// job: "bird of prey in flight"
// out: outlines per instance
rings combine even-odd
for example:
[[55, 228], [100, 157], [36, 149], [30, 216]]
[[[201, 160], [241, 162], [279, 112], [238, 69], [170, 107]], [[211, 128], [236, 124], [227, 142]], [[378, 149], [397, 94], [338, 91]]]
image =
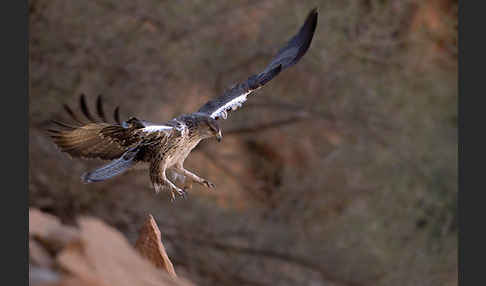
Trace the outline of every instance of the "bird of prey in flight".
[[65, 104], [64, 108], [75, 122], [71, 124], [56, 121], [52, 121], [62, 128], [48, 130], [49, 135], [62, 152], [66, 152], [73, 157], [88, 158], [97, 158], [112, 161], [107, 164], [90, 172], [84, 173], [81, 178], [85, 183], [102, 181], [120, 174], [137, 164], [143, 162], [149, 164], [150, 180], [157, 194], [161, 189], [169, 189], [173, 200], [177, 196], [185, 197], [186, 191], [168, 179], [166, 173], [168, 169], [208, 188], [214, 188], [214, 184], [185, 169], [183, 165], [186, 158], [201, 140], [214, 137], [220, 142], [222, 138], [222, 132], [217, 120], [227, 118], [229, 113], [241, 107], [251, 93], [260, 88], [276, 76], [283, 70], [297, 63], [309, 48], [317, 25], [318, 14], [317, 9], [312, 9], [308, 15], [304, 23], [296, 34], [281, 48], [262, 72], [251, 76], [245, 81], [235, 85], [220, 96], [207, 102], [194, 113], [180, 115], [164, 123], [155, 123], [132, 117], [122, 123], [119, 119], [118, 107], [114, 111], [115, 123], [110, 123], [106, 120], [100, 96], [97, 101], [97, 110], [98, 120], [94, 118], [88, 109], [83, 94], [80, 101], [81, 109], [88, 122], [82, 120]]

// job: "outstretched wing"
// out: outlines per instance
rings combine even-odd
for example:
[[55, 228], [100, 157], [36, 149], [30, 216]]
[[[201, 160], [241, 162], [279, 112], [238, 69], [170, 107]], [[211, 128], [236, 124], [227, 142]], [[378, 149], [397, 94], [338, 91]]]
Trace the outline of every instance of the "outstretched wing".
[[112, 160], [118, 158], [129, 149], [140, 143], [147, 135], [155, 133], [168, 133], [172, 128], [172, 126], [166, 125], [158, 125], [145, 121], [137, 119], [133, 117], [126, 121], [120, 123], [119, 114], [119, 108], [117, 107], [114, 112], [114, 117], [115, 123], [111, 123], [106, 120], [101, 97], [99, 95], [96, 103], [97, 119], [91, 114], [87, 105], [84, 95], [80, 96], [80, 108], [86, 120], [81, 119], [67, 104], [63, 107], [75, 123], [71, 124], [57, 121], [52, 121], [63, 129], [51, 129], [47, 130], [54, 143], [63, 151], [74, 157], [87, 158], [98, 158], [108, 160]]
[[208, 102], [199, 109], [198, 112], [207, 114], [211, 117], [217, 119], [221, 118], [226, 119], [229, 111], [237, 110], [247, 99], [247, 96], [252, 92], [260, 88], [277, 75], [284, 69], [297, 63], [300, 58], [305, 54], [309, 47], [312, 40], [317, 23], [318, 14], [317, 9], [313, 9], [308, 15], [306, 21], [300, 29], [298, 33], [291, 38], [284, 47], [279, 50], [277, 54], [266, 68], [259, 74], [250, 76], [246, 81], [238, 84], [228, 90], [221, 96]]

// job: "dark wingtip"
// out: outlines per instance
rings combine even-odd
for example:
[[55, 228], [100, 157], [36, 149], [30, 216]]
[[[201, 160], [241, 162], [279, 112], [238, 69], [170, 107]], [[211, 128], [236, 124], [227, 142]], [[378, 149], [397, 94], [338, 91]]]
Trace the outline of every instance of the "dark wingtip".
[[261, 86], [265, 85], [266, 83], [272, 79], [282, 71], [282, 65], [280, 64], [268, 72], [264, 73], [261, 74], [258, 79], [258, 85]]
[[304, 24], [303, 25], [301, 29], [302, 32], [309, 31], [307, 32], [311, 34], [306, 38], [308, 38], [308, 42], [306, 46], [306, 50], [309, 47], [316, 29], [318, 21], [318, 9], [319, 8], [315, 7], [309, 13]]
[[115, 122], [121, 125], [120, 117], [119, 112], [119, 106], [117, 106], [114, 111], [114, 118]]
[[107, 122], [103, 108], [103, 101], [102, 96], [100, 93], [97, 98], [96, 105], [97, 110], [97, 114], [99, 117], [103, 122]]
[[318, 15], [318, 7], [314, 7], [308, 14], [306, 18], [306, 22], [304, 23], [310, 22], [314, 28], [314, 30], [317, 23]]
[[85, 95], [83, 92], [80, 97], [80, 104], [82, 112], [89, 121], [95, 122], [95, 121], [91, 114], [89, 110], [86, 102]]
[[[282, 69], [284, 69], [294, 65], [302, 58], [309, 48], [313, 39], [317, 27], [317, 23], [318, 15], [317, 8], [313, 8], [309, 13], [305, 21], [302, 25], [297, 33], [289, 40], [285, 46], [278, 51], [277, 55], [273, 58], [271, 63], [267, 66], [266, 71], [272, 69], [278, 64], [282, 64]], [[293, 49], [297, 49], [296, 51]]]
[[304, 23], [301, 27], [297, 35], [291, 40], [295, 41], [295, 44], [299, 46], [299, 50], [297, 54], [293, 60], [287, 64], [284, 68], [295, 64], [299, 61], [302, 56], [306, 53], [310, 46], [314, 36], [318, 21], [318, 12], [317, 7], [311, 10], [308, 15]]

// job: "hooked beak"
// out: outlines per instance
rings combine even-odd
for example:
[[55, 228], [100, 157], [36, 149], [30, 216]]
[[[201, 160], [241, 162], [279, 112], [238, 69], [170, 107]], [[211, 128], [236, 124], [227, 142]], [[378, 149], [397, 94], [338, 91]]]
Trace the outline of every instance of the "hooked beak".
[[222, 138], [222, 134], [220, 129], [219, 131], [216, 135], [216, 138], [218, 142], [221, 142]]

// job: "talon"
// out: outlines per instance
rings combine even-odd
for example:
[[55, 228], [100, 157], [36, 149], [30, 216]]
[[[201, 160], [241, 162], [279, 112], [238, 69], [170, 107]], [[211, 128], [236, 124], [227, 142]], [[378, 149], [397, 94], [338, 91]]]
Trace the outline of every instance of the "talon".
[[215, 188], [215, 184], [214, 184], [207, 180], [204, 180], [203, 183], [206, 187], [211, 188]]
[[172, 200], [175, 201], [176, 199], [176, 192], [178, 196], [184, 199], [187, 199], [187, 192], [184, 190], [178, 188], [174, 188], [176, 189], [173, 189], [171, 193], [172, 197]]
[[188, 194], [189, 193], [185, 192], [184, 193], [181, 197], [182, 199], [187, 200], [188, 198]]
[[180, 196], [185, 196], [186, 195], [186, 191], [181, 189], [178, 189], [177, 191]]

